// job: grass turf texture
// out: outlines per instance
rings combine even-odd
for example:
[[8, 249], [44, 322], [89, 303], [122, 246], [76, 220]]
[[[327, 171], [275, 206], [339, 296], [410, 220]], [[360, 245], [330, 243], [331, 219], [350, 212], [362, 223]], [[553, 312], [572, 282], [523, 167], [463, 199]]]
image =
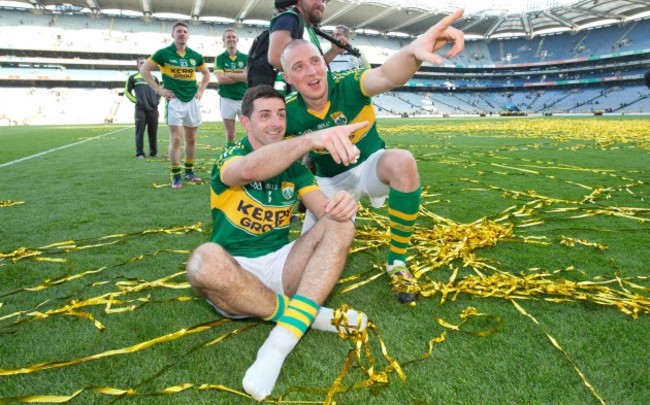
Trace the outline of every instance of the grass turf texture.
[[[209, 123], [200, 127], [195, 172], [205, 180], [200, 185], [187, 184], [179, 191], [153, 185], [168, 185], [168, 162], [164, 159], [135, 160], [132, 128], [116, 126], [53, 127], [4, 127], [0, 133], [0, 174], [3, 180], [0, 189], [0, 349], [0, 400], [31, 395], [68, 396], [85, 387], [110, 387], [149, 395], [188, 383], [195, 387], [155, 396], [107, 395], [87, 389], [72, 399], [71, 403], [254, 403], [250, 399], [225, 391], [225, 387], [241, 392], [241, 379], [273, 325], [259, 321], [227, 322], [199, 332], [191, 327], [221, 319], [204, 301], [195, 299], [182, 274], [155, 285], [143, 284], [182, 272], [189, 251], [208, 239], [211, 226], [207, 183], [213, 160], [225, 144], [221, 123]], [[647, 250], [650, 245], [649, 179], [650, 151], [647, 118], [556, 118], [383, 120], [378, 124], [388, 147], [408, 148], [418, 158], [426, 209], [448, 220], [420, 216], [420, 230], [471, 223], [482, 218], [496, 220], [522, 208], [530, 209], [497, 222], [501, 226], [511, 226], [513, 236], [476, 250], [467, 267], [458, 259], [443, 263], [449, 252], [418, 254], [411, 260], [422, 269], [421, 283], [448, 283], [456, 268], [455, 282], [477, 275], [478, 270], [487, 277], [500, 271], [519, 276], [550, 273], [549, 281], [602, 281], [626, 277], [644, 290], [620, 282], [605, 285], [621, 292], [622, 285], [648, 307]], [[333, 398], [340, 404], [509, 403], [591, 403], [642, 404], [650, 398], [649, 313], [638, 313], [638, 319], [589, 299], [552, 303], [545, 294], [515, 300], [539, 325], [521, 313], [510, 300], [463, 292], [442, 301], [440, 293], [420, 299], [416, 307], [397, 304], [384, 275], [350, 290], [344, 289], [380, 273], [370, 263], [381, 265], [387, 251], [385, 229], [362, 217], [357, 224], [366, 227], [356, 246], [381, 245], [351, 255], [343, 277], [361, 276], [341, 284], [325, 304], [336, 307], [345, 303], [366, 312], [378, 329], [368, 337], [377, 373], [388, 367], [376, 336], [384, 341], [388, 354], [404, 367], [405, 383], [389, 369], [388, 382], [338, 393]], [[341, 371], [353, 343], [333, 335], [310, 330], [287, 360], [273, 393], [295, 401], [321, 401]], [[437, 320], [459, 325], [459, 314], [470, 306], [491, 317], [473, 317], [460, 329], [466, 332], [495, 329], [501, 318], [502, 328], [485, 338], [445, 328]], [[69, 361], [100, 354], [98, 359], [24, 374], [19, 369], [44, 363]], [[105, 301], [59, 312], [55, 310], [106, 294], [118, 292], [107, 313]], [[369, 377], [356, 363], [341, 382], [344, 387]], [[190, 333], [142, 349], [138, 344], [188, 329]], [[91, 138], [95, 139], [10, 165], [2, 164]], [[9, 256], [21, 247], [42, 251], [38, 257]], [[430, 357], [416, 362], [428, 352], [428, 343], [446, 331], [446, 340], [434, 344]], [[161, 125], [159, 151], [167, 151], [167, 128]], [[108, 351], [132, 347], [131, 351], [102, 357]], [[41, 247], [70, 240], [66, 248]], [[594, 388], [590, 392], [573, 365]], [[373, 215], [386, 215], [385, 209], [373, 210]], [[446, 246], [433, 239], [430, 246]], [[564, 354], [547, 336], [554, 337]], [[480, 267], [484, 262], [498, 270]], [[224, 340], [207, 345], [222, 335]]]

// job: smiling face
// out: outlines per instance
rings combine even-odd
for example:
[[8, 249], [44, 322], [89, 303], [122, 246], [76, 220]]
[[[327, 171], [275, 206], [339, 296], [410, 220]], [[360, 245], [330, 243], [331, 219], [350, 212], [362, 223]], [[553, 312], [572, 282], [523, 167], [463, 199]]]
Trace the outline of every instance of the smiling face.
[[284, 71], [285, 80], [297, 90], [303, 97], [310, 108], [312, 108], [327, 99], [328, 86], [326, 73], [327, 69], [324, 59], [317, 48], [309, 42], [304, 40], [293, 40], [285, 49], [282, 54], [282, 64]]
[[236, 49], [238, 42], [238, 37], [237, 33], [233, 30], [226, 30], [223, 34], [222, 40], [223, 38], [224, 47], [231, 51]]
[[284, 99], [274, 97], [272, 98], [258, 98], [253, 101], [253, 108], [249, 116], [241, 116], [241, 123], [247, 132], [249, 140], [254, 150], [262, 146], [283, 140], [286, 129], [286, 109]]

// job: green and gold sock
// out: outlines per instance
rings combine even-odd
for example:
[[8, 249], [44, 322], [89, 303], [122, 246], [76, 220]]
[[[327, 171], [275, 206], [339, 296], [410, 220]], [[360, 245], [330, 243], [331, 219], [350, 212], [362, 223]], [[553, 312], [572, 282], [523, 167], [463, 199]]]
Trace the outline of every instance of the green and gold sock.
[[171, 165], [171, 177], [179, 176], [181, 173], [181, 166], [179, 165]]
[[287, 309], [276, 324], [288, 330], [299, 339], [300, 339], [312, 323], [317, 314], [320, 307], [321, 306], [305, 296], [295, 295], [291, 300]]
[[[334, 311], [332, 308], [320, 307], [310, 327], [310, 328], [322, 331], [329, 332], [338, 333], [339, 329], [331, 323], [334, 318]], [[276, 306], [274, 312], [269, 316], [262, 319], [277, 323], [282, 317], [289, 307], [290, 299], [287, 295], [276, 294]], [[345, 315], [348, 321], [348, 326], [352, 331], [357, 329], [360, 331], [364, 330], [367, 324], [368, 320], [366, 315], [354, 309], [349, 309]]]
[[421, 199], [421, 187], [411, 192], [402, 192], [392, 188], [389, 190], [388, 211], [389, 215], [391, 239], [390, 244], [390, 250], [388, 256], [388, 264], [392, 264], [396, 259], [405, 262], [407, 250], [417, 217]]
[[184, 169], [186, 174], [191, 173], [193, 173], [194, 160], [187, 159], [184, 164]]
[[267, 321], [278, 322], [284, 313], [285, 313], [289, 306], [290, 298], [284, 295], [276, 294], [276, 308], [274, 312], [270, 316], [262, 319]]

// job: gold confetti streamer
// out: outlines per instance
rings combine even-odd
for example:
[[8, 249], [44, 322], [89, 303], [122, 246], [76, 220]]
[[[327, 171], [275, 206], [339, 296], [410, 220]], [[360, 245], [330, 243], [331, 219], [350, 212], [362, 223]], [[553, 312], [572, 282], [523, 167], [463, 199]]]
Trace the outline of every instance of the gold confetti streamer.
[[[176, 289], [190, 289], [189, 282], [173, 282], [172, 279], [185, 275], [185, 271], [176, 273], [150, 282], [144, 281], [121, 281], [116, 283], [117, 292], [111, 292], [95, 297], [83, 300], [74, 299], [66, 305], [62, 307], [45, 311], [20, 311], [0, 317], [0, 320], [16, 317], [24, 318], [19, 322], [24, 322], [28, 320], [44, 319], [56, 315], [64, 315], [79, 316], [93, 321], [96, 327], [103, 330], [103, 325], [88, 315], [80, 315], [79, 308], [90, 306], [105, 306], [105, 313], [110, 314], [133, 311], [145, 304], [151, 302], [148, 298], [144, 298], [140, 297], [135, 300], [125, 301], [118, 300], [118, 297], [132, 293], [136, 293], [157, 288]], [[59, 280], [60, 282], [69, 281], [70, 278], [78, 278], [82, 276], [94, 272], [87, 272]], [[164, 302], [176, 300], [181, 301], [186, 301], [195, 298], [181, 296]], [[137, 301], [137, 304], [115, 309], [113, 305], [122, 305]], [[43, 289], [41, 284], [36, 290]], [[93, 273], [99, 272], [104, 269], [99, 269]], [[39, 307], [45, 304], [43, 302]]]
[[38, 291], [66, 282], [80, 278], [90, 274], [97, 274], [107, 268], [105, 267], [96, 270], [83, 272], [74, 275], [53, 280], [45, 280], [39, 285], [35, 287], [28, 287], [23, 290], [27, 291], [34, 291], [32, 292]]
[[[420, 216], [432, 218], [436, 224], [430, 230], [417, 225], [411, 240], [415, 254], [410, 259], [410, 268], [416, 279], [407, 281], [397, 278], [391, 281], [394, 291], [416, 293], [424, 297], [429, 297], [440, 294], [442, 304], [450, 297], [455, 298], [458, 294], [465, 293], [478, 296], [506, 299], [528, 297], [556, 302], [571, 301], [587, 301], [600, 305], [615, 307], [622, 313], [636, 319], [641, 314], [650, 314], [650, 298], [641, 294], [615, 290], [602, 284], [595, 284], [591, 282], [575, 282], [558, 278], [554, 273], [546, 273], [523, 276], [512, 275], [488, 264], [476, 256], [476, 250], [495, 245], [500, 242], [516, 240], [512, 225], [498, 223], [490, 220], [482, 219], [470, 224], [457, 224], [450, 220], [436, 215], [421, 207]], [[462, 267], [471, 268], [477, 275], [446, 283], [429, 280], [426, 274], [443, 267], [453, 268], [452, 263], [460, 259]], [[387, 232], [361, 227], [357, 232], [357, 237], [361, 242], [357, 251], [361, 251], [370, 246], [388, 246], [389, 238]], [[361, 208], [360, 214], [370, 218], [371, 222], [387, 224], [388, 219], [366, 209]], [[509, 207], [499, 221], [527, 213], [524, 207], [517, 209]], [[347, 287], [345, 291], [356, 288], [377, 278], [384, 272], [377, 270], [374, 276]], [[583, 241], [577, 243], [602, 249], [606, 246]], [[620, 280], [626, 285], [631, 287], [629, 280]], [[533, 240], [521, 239], [527, 243], [537, 243]], [[566, 245], [577, 240], [565, 239]], [[485, 271], [494, 272], [486, 276]], [[456, 279], [457, 271], [451, 277]]]
[[[252, 400], [249, 395], [241, 391], [219, 384], [199, 384], [186, 383], [178, 385], [167, 387], [156, 392], [150, 393], [141, 393], [132, 389], [122, 389], [110, 387], [89, 387], [75, 391], [73, 394], [65, 396], [49, 395], [37, 395], [18, 397], [0, 398], [0, 404], [16, 402], [27, 403], [65, 403], [69, 402], [85, 391], [89, 391], [101, 394], [113, 396], [148, 396], [173, 395], [191, 389], [195, 389], [201, 391], [207, 391], [209, 390], [226, 392]], [[323, 401], [299, 401], [275, 400], [272, 398], [268, 398], [263, 402], [268, 403], [295, 404], [323, 404]], [[337, 403], [331, 402], [334, 405]]]
[[642, 294], [615, 290], [604, 285], [614, 282], [619, 282], [631, 289], [637, 289], [635, 284], [626, 279], [619, 279], [600, 282], [587, 281], [577, 282], [557, 278], [551, 273], [534, 274], [523, 276], [516, 276], [506, 273], [500, 273], [487, 276], [468, 276], [456, 282], [448, 283], [429, 281], [419, 283], [420, 292], [423, 297], [430, 297], [440, 295], [442, 304], [450, 295], [454, 301], [457, 295], [463, 293], [486, 298], [519, 299], [542, 299], [553, 302], [574, 301], [587, 301], [595, 304], [614, 307], [624, 314], [636, 319], [641, 314], [650, 314], [650, 299]]
[[206, 331], [231, 321], [228, 319], [221, 319], [209, 322], [192, 327], [182, 329], [178, 331], [127, 347], [104, 352], [71, 360], [42, 363], [10, 369], [0, 369], [0, 376], [23, 374], [28, 374], [44, 370], [65, 367], [117, 355], [122, 355], [135, 352], [146, 349], [152, 346], [174, 340], [184, 336]]
[[[195, 231], [202, 232], [201, 223], [199, 222], [193, 225], [168, 228], [162, 228], [147, 230], [140, 232], [128, 234], [119, 234], [104, 236], [96, 239], [80, 241], [71, 240], [52, 244], [38, 248], [33, 248], [21, 247], [11, 252], [0, 252], [0, 261], [6, 259], [10, 259], [13, 264], [21, 260], [30, 258], [34, 259], [38, 256], [45, 254], [49, 255], [65, 253], [81, 250], [106, 246], [121, 242], [128, 238], [138, 236], [152, 234], [173, 234], [180, 235]], [[43, 258], [37, 260], [45, 261], [64, 262], [60, 259]], [[113, 241], [98, 243], [100, 240], [117, 239]]]
[[[494, 151], [485, 154], [504, 163], [489, 163], [500, 171], [479, 170], [482, 162], [471, 161], [468, 153], [453, 158], [419, 154], [418, 159], [470, 168], [486, 179], [502, 176], [541, 176], [580, 188], [581, 194], [573, 199], [530, 190], [516, 190], [467, 178], [463, 180], [473, 185], [462, 190], [483, 193], [495, 192], [518, 203], [501, 212], [468, 224], [457, 223], [433, 213], [428, 208], [450, 200], [432, 198], [425, 190], [420, 213], [422, 218], [434, 222], [432, 227], [416, 226], [408, 261], [416, 280], [391, 280], [394, 289], [419, 292], [424, 299], [440, 295], [442, 303], [461, 294], [509, 300], [519, 311], [539, 325], [515, 300], [543, 300], [551, 302], [588, 302], [616, 308], [622, 313], [635, 318], [650, 313], [649, 288], [641, 285], [648, 277], [598, 277], [590, 281], [575, 282], [560, 278], [563, 271], [577, 271], [588, 277], [587, 272], [572, 267], [551, 271], [535, 268], [526, 269], [536, 274], [514, 275], [499, 269], [498, 264], [476, 256], [479, 250], [505, 242], [530, 243], [549, 246], [559, 243], [546, 237], [519, 233], [560, 218], [574, 220], [601, 217], [613, 217], [644, 223], [650, 222], [650, 208], [606, 205], [620, 192], [644, 202], [644, 182], [626, 177], [640, 172], [581, 167], [500, 156]], [[326, 401], [312, 403], [334, 403], [336, 394], [350, 390], [389, 385], [391, 374], [405, 380], [404, 366], [430, 357], [434, 345], [445, 341], [447, 333], [462, 332], [483, 336], [499, 331], [503, 321], [469, 308], [462, 312], [458, 323], [436, 318], [436, 323], [448, 330], [428, 341], [429, 351], [420, 358], [399, 362], [391, 356], [373, 324], [364, 335], [347, 329], [339, 334], [353, 345], [336, 379], [328, 389], [293, 387], [289, 390], [324, 394]], [[155, 302], [149, 295], [132, 298], [128, 294], [140, 294], [157, 288], [190, 289], [186, 283], [172, 280], [182, 272], [153, 281], [131, 280], [114, 283], [117, 291], [84, 300], [74, 299], [61, 308], [45, 310], [46, 301], [29, 311], [21, 311], [0, 319], [16, 317], [32, 320], [58, 315], [79, 317], [90, 320], [98, 328], [104, 326], [82, 308], [102, 304], [106, 314], [117, 314], [135, 310], [148, 303]], [[627, 128], [617, 128], [615, 133], [601, 123], [581, 123], [574, 133], [589, 134], [577, 138], [565, 129], [577, 124], [568, 119], [560, 125], [553, 123], [542, 132], [520, 122], [490, 122], [489, 130], [497, 138], [519, 125], [522, 139], [553, 136], [553, 142], [572, 150], [592, 148], [615, 149], [619, 142], [650, 150], [649, 138]], [[134, 234], [117, 234], [90, 240], [61, 242], [38, 248], [21, 247], [12, 252], [0, 253], [0, 259], [15, 263], [23, 259], [64, 263], [70, 259], [48, 257], [113, 244], [130, 237], [156, 233], [185, 233], [184, 227], [174, 229], [145, 231]], [[223, 391], [249, 398], [245, 393], [217, 384], [200, 384], [185, 383], [142, 394], [130, 388], [90, 387], [76, 391], [70, 396], [35, 396], [12, 399], [21, 402], [67, 402], [86, 390], [107, 395], [173, 395], [189, 389]], [[350, 253], [386, 248], [389, 242], [387, 218], [361, 209], [357, 222], [359, 235]], [[381, 264], [367, 271], [341, 279], [336, 294], [343, 294], [385, 277], [385, 272]], [[561, 172], [589, 172], [619, 181], [615, 186], [593, 186], [543, 173], [551, 170]], [[100, 269], [45, 281], [24, 290], [34, 293], [92, 274]], [[561, 235], [559, 244], [568, 247], [583, 246], [606, 250], [606, 244]], [[548, 339], [571, 363], [585, 385], [600, 402], [604, 401], [556, 340], [545, 331]], [[492, 320], [494, 327], [477, 331], [468, 330], [467, 318], [482, 316]], [[452, 274], [447, 282], [432, 281], [429, 277], [439, 268], [447, 268]], [[375, 335], [383, 356], [377, 359], [388, 364], [380, 366], [370, 350], [370, 338]], [[501, 150], [513, 151], [546, 147], [543, 143], [507, 147]], [[348, 383], [344, 381], [354, 371], [362, 372], [363, 382]], [[210, 340], [209, 344], [215, 344], [240, 332], [234, 331]], [[348, 328], [343, 312], [337, 312], [339, 327]], [[135, 256], [124, 263], [132, 263], [158, 253]], [[179, 296], [162, 302], [197, 299], [189, 296]], [[470, 131], [485, 131], [487, 127], [482, 123]], [[279, 399], [269, 398], [268, 402], [285, 403], [280, 395]], [[108, 281], [97, 281], [91, 286], [106, 285]], [[475, 274], [464, 275], [462, 270], [468, 268]], [[0, 403], [9, 402], [5, 397]]]
[[598, 393], [593, 386], [587, 379], [576, 363], [569, 355], [559, 344], [555, 338], [548, 333], [534, 317], [523, 309], [515, 300], [511, 300], [512, 303], [519, 312], [533, 321], [537, 325], [541, 328], [547, 337], [554, 347], [558, 349], [565, 357], [570, 363], [584, 384], [595, 398], [598, 399], [601, 404], [605, 405], [606, 403], [602, 397]]
[[577, 244], [585, 246], [589, 246], [594, 247], [600, 250], [607, 250], [607, 245], [602, 243], [590, 242], [586, 240], [582, 239], [571, 238], [563, 235], [561, 235], [561, 239], [560, 243], [565, 246], [569, 247], [573, 247]]
[[1, 200], [0, 200], [0, 208], [3, 208], [18, 205], [26, 203], [23, 201]]

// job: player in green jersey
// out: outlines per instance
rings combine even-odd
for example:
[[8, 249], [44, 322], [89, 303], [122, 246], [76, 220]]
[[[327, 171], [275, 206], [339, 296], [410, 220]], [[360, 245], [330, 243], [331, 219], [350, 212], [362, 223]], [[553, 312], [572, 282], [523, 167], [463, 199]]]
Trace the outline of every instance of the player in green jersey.
[[222, 38], [226, 51], [216, 57], [214, 72], [219, 84], [219, 94], [221, 97], [221, 105], [220, 109], [226, 133], [226, 140], [227, 146], [233, 146], [235, 142], [235, 120], [237, 116], [241, 116], [241, 101], [247, 88], [247, 76], [245, 70], [247, 63], [248, 55], [238, 51], [237, 46], [239, 39], [237, 33], [234, 29], [226, 29], [223, 33]]
[[[287, 97], [287, 135], [300, 135], [324, 128], [363, 121], [371, 122], [368, 127], [357, 131], [351, 135], [351, 140], [360, 150], [360, 158], [354, 165], [341, 166], [325, 151], [314, 151], [310, 153], [316, 164], [317, 183], [327, 196], [345, 189], [357, 199], [368, 195], [374, 208], [381, 206], [387, 197], [391, 237], [386, 269], [390, 276], [400, 276], [394, 278], [400, 302], [413, 302], [417, 296], [417, 290], [411, 286], [413, 277], [405, 264], [408, 244], [413, 231], [419, 209], [421, 190], [416, 161], [409, 151], [396, 149], [386, 150], [376, 128], [375, 113], [371, 97], [401, 86], [414, 75], [424, 61], [439, 64], [443, 59], [434, 53], [450, 42], [454, 44], [447, 53], [448, 57], [456, 56], [464, 47], [464, 34], [450, 25], [462, 16], [462, 9], [444, 18], [424, 34], [388, 58], [382, 66], [372, 69], [351, 71], [341, 74], [328, 72], [321, 53], [310, 42], [298, 39], [286, 46], [281, 56], [285, 79], [297, 92]], [[313, 225], [313, 215], [308, 213], [304, 224], [303, 231]]]
[[[362, 128], [368, 123], [338, 126], [285, 141], [285, 102], [283, 96], [268, 85], [259, 85], [249, 89], [243, 99], [241, 123], [248, 135], [219, 157], [213, 168], [210, 197], [213, 220], [212, 241], [198, 247], [188, 260], [187, 269], [188, 278], [195, 292], [208, 300], [219, 313], [230, 318], [258, 317], [277, 323], [260, 350], [255, 361], [245, 374], [242, 384], [246, 392], [259, 401], [271, 393], [284, 361], [308, 328], [332, 332], [339, 332], [332, 322], [334, 310], [321, 306], [334, 286], [344, 267], [350, 245], [354, 237], [354, 224], [350, 221], [356, 213], [356, 201], [344, 190], [328, 198], [319, 190], [311, 172], [296, 161], [312, 149], [326, 149], [336, 161], [344, 165], [354, 164], [358, 157], [358, 150], [349, 140], [349, 134]], [[293, 242], [289, 242], [289, 221], [298, 197], [302, 198], [307, 207], [319, 218], [313, 227]], [[342, 328], [363, 329], [367, 323], [367, 316], [350, 309], [347, 314], [348, 325]]]
[[[166, 122], [169, 127], [170, 133], [169, 156], [171, 168], [171, 186], [175, 189], [182, 188], [181, 169], [181, 159], [180, 152], [183, 135], [185, 139], [185, 167], [184, 178], [191, 182], [201, 182], [200, 178], [195, 175], [193, 170], [195, 155], [196, 132], [201, 123], [200, 100], [210, 81], [210, 75], [209, 70], [203, 59], [202, 55], [188, 47], [189, 31], [188, 27], [185, 23], [177, 22], [172, 26], [172, 37], [175, 41], [169, 46], [161, 49], [154, 53], [141, 68], [141, 73], [146, 82], [161, 96], [166, 99]], [[162, 87], [154, 81], [152, 71], [157, 68], [161, 70], [163, 83]], [[202, 79], [197, 90], [196, 70], [202, 72]]]

